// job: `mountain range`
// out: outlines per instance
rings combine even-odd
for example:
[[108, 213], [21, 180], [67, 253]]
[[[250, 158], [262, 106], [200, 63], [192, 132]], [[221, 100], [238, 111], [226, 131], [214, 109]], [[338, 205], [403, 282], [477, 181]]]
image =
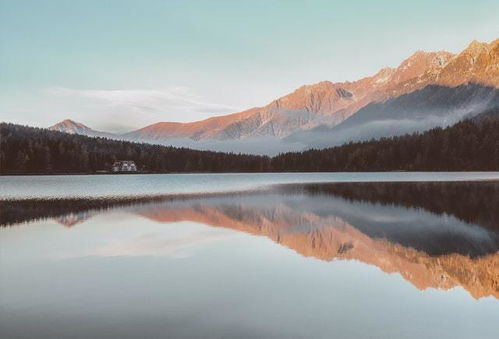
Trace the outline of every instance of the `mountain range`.
[[284, 151], [336, 145], [351, 141], [397, 135], [424, 130], [437, 126], [447, 126], [471, 115], [499, 106], [499, 38], [490, 43], [474, 41], [458, 54], [443, 51], [433, 52], [418, 51], [405, 60], [397, 68], [384, 68], [372, 76], [351, 82], [335, 83], [328, 81], [303, 86], [291, 93], [273, 101], [266, 106], [253, 108], [240, 112], [188, 123], [160, 122], [123, 134], [115, 134], [94, 130], [80, 123], [67, 119], [49, 128], [69, 133], [110, 138], [204, 149], [273, 154]]

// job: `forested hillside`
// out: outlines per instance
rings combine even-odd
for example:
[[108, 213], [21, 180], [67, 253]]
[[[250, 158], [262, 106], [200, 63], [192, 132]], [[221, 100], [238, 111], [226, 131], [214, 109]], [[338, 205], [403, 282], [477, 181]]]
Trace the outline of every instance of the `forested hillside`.
[[178, 172], [259, 172], [314, 171], [389, 171], [398, 170], [431, 171], [499, 170], [499, 115], [496, 109], [472, 120], [466, 120], [445, 129], [436, 128], [421, 134], [415, 134], [364, 142], [350, 143], [342, 146], [320, 150], [287, 153], [272, 157], [192, 150], [188, 149], [128, 142], [74, 135], [42, 129], [4, 123], [0, 124], [0, 174], [92, 173], [101, 170], [108, 170], [115, 160], [134, 160], [139, 168], [155, 173]]
[[1, 123], [0, 128], [0, 173], [84, 173], [110, 169], [114, 161], [121, 160], [134, 160], [139, 168], [154, 172], [188, 172], [201, 171], [224, 172], [259, 171], [263, 168], [254, 167], [266, 162], [262, 157], [246, 155], [239, 155], [216, 152], [192, 150], [188, 149], [113, 140], [100, 137], [96, 138], [10, 124]]
[[389, 171], [396, 170], [419, 171], [448, 171], [499, 170], [499, 115], [497, 109], [488, 111], [479, 118], [463, 121], [445, 129], [435, 128], [426, 132], [365, 142], [350, 143], [342, 146], [320, 150], [312, 150], [301, 153], [290, 153], [277, 156], [272, 159], [272, 169], [278, 171], [289, 169], [305, 171]]

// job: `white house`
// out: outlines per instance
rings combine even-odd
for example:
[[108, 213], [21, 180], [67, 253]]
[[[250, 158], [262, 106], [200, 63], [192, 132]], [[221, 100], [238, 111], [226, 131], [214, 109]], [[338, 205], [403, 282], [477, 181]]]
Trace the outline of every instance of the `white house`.
[[112, 166], [112, 171], [115, 172], [135, 172], [137, 171], [137, 167], [134, 161], [116, 161]]

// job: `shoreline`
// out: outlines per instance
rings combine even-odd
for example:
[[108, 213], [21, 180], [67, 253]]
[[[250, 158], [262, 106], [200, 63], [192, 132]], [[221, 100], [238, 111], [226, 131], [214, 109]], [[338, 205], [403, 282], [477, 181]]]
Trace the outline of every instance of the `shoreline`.
[[302, 173], [304, 174], [309, 173], [348, 173], [352, 174], [357, 173], [429, 173], [499, 173], [499, 170], [471, 170], [473, 171], [466, 170], [440, 171], [432, 171], [416, 170], [412, 171], [404, 170], [380, 171], [293, 171], [259, 171], [251, 172], [243, 171], [239, 172], [235, 171], [227, 172], [214, 172], [206, 171], [184, 172], [107, 172], [103, 173], [95, 172], [90, 173], [86, 172], [70, 173], [0, 173], [0, 177], [10, 177], [14, 176], [18, 177], [29, 176], [86, 176], [117, 175], [166, 175], [173, 174], [177, 175], [182, 174], [245, 174], [284, 174], [291, 173], [295, 174]]
[[85, 198], [92, 199], [125, 197], [157, 197], [219, 193], [237, 192], [266, 189], [270, 187], [290, 185], [308, 185], [313, 184], [324, 185], [343, 183], [397, 183], [468, 182], [476, 182], [495, 183], [499, 182], [499, 172], [284, 172], [280, 173], [273, 172], [269, 173], [172, 173], [168, 175], [154, 174], [147, 176], [136, 175], [104, 177], [100, 176], [76, 175], [72, 176], [58, 175], [34, 176], [8, 176], [0, 177], [0, 201], [35, 199], [46, 199]]

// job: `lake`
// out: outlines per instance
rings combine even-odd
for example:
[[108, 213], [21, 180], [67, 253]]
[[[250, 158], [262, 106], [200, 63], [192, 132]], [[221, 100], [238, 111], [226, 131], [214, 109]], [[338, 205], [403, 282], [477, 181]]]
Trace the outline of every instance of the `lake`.
[[337, 173], [66, 176], [0, 177], [0, 337], [5, 338], [296, 338], [497, 338], [499, 326], [499, 173], [396, 173]]
[[86, 197], [146, 195], [192, 193], [202, 193], [232, 191], [237, 191], [262, 187], [274, 184], [326, 182], [350, 182], [367, 181], [371, 182], [394, 181], [428, 181], [499, 180], [499, 172], [389, 172], [371, 173], [245, 173], [223, 174], [173, 174], [127, 175], [80, 175], [14, 176], [0, 176], [0, 199], [18, 198], [67, 197]]

